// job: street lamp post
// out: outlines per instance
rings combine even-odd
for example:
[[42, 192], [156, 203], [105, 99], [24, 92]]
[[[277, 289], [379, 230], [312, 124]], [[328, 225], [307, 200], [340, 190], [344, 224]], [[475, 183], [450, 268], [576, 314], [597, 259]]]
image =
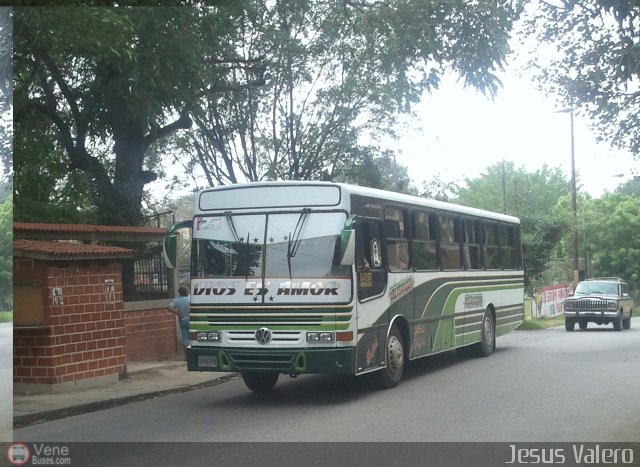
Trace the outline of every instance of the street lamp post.
[[574, 291], [579, 279], [578, 239], [577, 234], [577, 209], [576, 184], [575, 163], [574, 140], [574, 108], [570, 107], [556, 112], [557, 113], [569, 113], [570, 117], [570, 140], [571, 162], [571, 193], [572, 215], [572, 245], [573, 267], [573, 283]]

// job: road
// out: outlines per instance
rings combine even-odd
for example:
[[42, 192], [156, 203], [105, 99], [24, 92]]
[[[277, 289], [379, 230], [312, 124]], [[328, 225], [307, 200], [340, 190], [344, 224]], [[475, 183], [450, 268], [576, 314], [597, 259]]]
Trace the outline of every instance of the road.
[[13, 406], [12, 402], [13, 396], [13, 383], [12, 385], [13, 373], [12, 371], [13, 365], [12, 359], [13, 355], [13, 327], [11, 322], [7, 323], [0, 323], [0, 441], [11, 441], [13, 425], [12, 421], [13, 413]]
[[497, 351], [490, 358], [465, 358], [451, 352], [414, 362], [407, 368], [405, 377], [398, 387], [387, 391], [376, 390], [367, 379], [321, 375], [308, 375], [293, 379], [282, 376], [273, 394], [263, 398], [248, 392], [240, 379], [225, 384], [15, 430], [15, 440], [61, 442], [86, 441], [317, 441], [484, 441], [523, 442], [636, 441], [640, 439], [640, 327], [620, 332], [590, 324], [588, 331], [570, 333], [558, 328], [541, 331], [518, 332], [499, 338]]

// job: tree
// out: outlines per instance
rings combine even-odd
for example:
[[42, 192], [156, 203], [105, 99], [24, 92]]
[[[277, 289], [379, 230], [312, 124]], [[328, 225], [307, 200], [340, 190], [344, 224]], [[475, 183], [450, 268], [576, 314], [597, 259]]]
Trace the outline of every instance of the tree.
[[12, 226], [13, 222], [13, 208], [12, 197], [10, 194], [0, 205], [0, 309], [5, 310], [10, 309], [12, 305], [13, 289], [13, 230]]
[[360, 147], [356, 146], [345, 151], [341, 161], [336, 161], [326, 179], [330, 180], [409, 194], [416, 194], [405, 166], [397, 163], [391, 151], [373, 147]]
[[618, 186], [615, 191], [618, 194], [625, 196], [631, 196], [640, 197], [640, 176], [634, 176], [634, 178]]
[[630, 150], [637, 158], [640, 154], [640, 93], [635, 82], [640, 76], [640, 51], [637, 45], [640, 39], [640, 11], [637, 1], [584, 0], [582, 1], [538, 2], [528, 22], [527, 34], [557, 49], [558, 54], [540, 54], [534, 65], [538, 70], [538, 79], [542, 88], [560, 98], [565, 105], [582, 109], [588, 113], [594, 121], [600, 138], [616, 146]]
[[[242, 7], [232, 3], [210, 9], [200, 5], [189, 8], [17, 8], [14, 19], [14, 93], [16, 134], [17, 138], [28, 137], [34, 122], [46, 121], [55, 130], [56, 138], [54, 155], [63, 156], [69, 172], [80, 172], [90, 188], [89, 194], [102, 223], [132, 225], [141, 224], [141, 208], [145, 185], [156, 178], [151, 162], [154, 147], [167, 136], [191, 126], [189, 112], [200, 95], [246, 84], [228, 80], [228, 68], [236, 63], [236, 50], [227, 48], [231, 38], [237, 31], [236, 18], [242, 14]], [[31, 142], [20, 140], [16, 146], [16, 158], [37, 158], [37, 154], [17, 152], [30, 146]], [[17, 175], [16, 181], [19, 186], [25, 181]], [[243, 62], [241, 66], [249, 69], [252, 64]], [[23, 189], [21, 196], [29, 196]]]
[[11, 172], [12, 153], [12, 120], [11, 116], [12, 96], [12, 83], [11, 79], [12, 75], [12, 21], [11, 8], [0, 8], [0, 159], [3, 166], [2, 175], [6, 176]]
[[398, 112], [409, 112], [424, 92], [436, 89], [443, 70], [452, 69], [467, 84], [493, 95], [500, 84], [494, 72], [501, 67], [508, 50], [507, 41], [511, 26], [518, 14], [517, 2], [467, 2], [462, 0], [436, 3], [420, 0], [381, 2], [351, 1], [309, 2], [297, 0], [256, 3], [242, 19], [243, 37], [237, 44], [238, 50], [263, 56], [270, 75], [265, 86], [206, 96], [193, 114], [195, 130], [181, 135], [178, 145], [187, 156], [180, 155], [188, 174], [197, 168], [203, 171], [210, 185], [269, 179], [330, 179], [352, 174], [366, 162], [369, 169], [388, 158], [383, 149], [377, 149], [376, 140], [383, 134], [392, 134]]
[[599, 199], [592, 200], [586, 207], [586, 230], [588, 238], [592, 270], [590, 276], [618, 276], [624, 278], [636, 292], [640, 289], [640, 238], [637, 234], [640, 228], [640, 199], [636, 196], [624, 196], [617, 194], [607, 193]]
[[[436, 88], [443, 69], [454, 69], [465, 83], [493, 95], [500, 84], [494, 72], [502, 67], [511, 26], [519, 12], [519, 0], [432, 3], [424, 0], [382, 2], [350, 1], [309, 2], [302, 0], [219, 2], [213, 7], [185, 0], [191, 8], [17, 8], [14, 23], [16, 134], [21, 139], [43, 121], [55, 130], [55, 144], [42, 163], [61, 155], [71, 171], [82, 175], [100, 223], [140, 224], [145, 185], [157, 177], [155, 163], [162, 159], [160, 144], [197, 121], [198, 139], [189, 139], [189, 156], [206, 171], [211, 184], [233, 183], [242, 179], [326, 179], [339, 172], [348, 149], [363, 147], [360, 140], [392, 127], [394, 114], [409, 110], [423, 92]], [[31, 146], [30, 142], [16, 141], [16, 156]], [[72, 174], [64, 182], [75, 185]], [[20, 197], [28, 196], [28, 190], [22, 189]], [[272, 79], [265, 80], [267, 68]]]
[[458, 184], [454, 182], [446, 182], [441, 179], [439, 175], [435, 175], [432, 179], [427, 182], [423, 182], [422, 188], [419, 194], [421, 196], [430, 199], [447, 202], [452, 202], [460, 189]]
[[532, 291], [545, 268], [548, 260], [569, 224], [570, 218], [564, 218], [556, 214], [554, 209], [560, 197], [568, 193], [569, 187], [561, 171], [557, 168], [551, 169], [546, 165], [532, 173], [528, 172], [523, 168], [516, 168], [512, 162], [501, 162], [488, 167], [486, 173], [474, 179], [466, 179], [466, 187], [461, 187], [454, 201], [464, 205], [494, 211], [498, 211], [521, 218], [521, 236], [525, 274], [525, 286], [527, 290]]

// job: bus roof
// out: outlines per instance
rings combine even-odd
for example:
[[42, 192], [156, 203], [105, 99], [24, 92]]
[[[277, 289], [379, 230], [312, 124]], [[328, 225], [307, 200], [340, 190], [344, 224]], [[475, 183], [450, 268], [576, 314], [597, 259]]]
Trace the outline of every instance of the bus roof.
[[[222, 210], [233, 209], [229, 207], [204, 208], [200, 206], [203, 194], [224, 192], [226, 190], [236, 190], [274, 187], [338, 187], [342, 193], [376, 198], [393, 202], [447, 211], [451, 211], [474, 216], [519, 224], [520, 220], [516, 217], [461, 205], [434, 200], [411, 195], [372, 188], [333, 182], [319, 181], [263, 181], [209, 188], [200, 191], [196, 199], [196, 211], [203, 211]], [[235, 201], [239, 199], [236, 192], [234, 196]]]

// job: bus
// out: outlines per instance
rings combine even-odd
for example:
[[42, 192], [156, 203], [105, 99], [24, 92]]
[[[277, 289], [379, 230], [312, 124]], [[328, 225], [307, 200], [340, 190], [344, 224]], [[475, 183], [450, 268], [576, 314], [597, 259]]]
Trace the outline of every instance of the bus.
[[[523, 322], [523, 275], [519, 220], [512, 216], [381, 190], [330, 182], [281, 181], [240, 184], [201, 190], [196, 196], [193, 220], [186, 223], [192, 230], [191, 267], [191, 316], [187, 365], [188, 371], [239, 372], [249, 390], [260, 393], [272, 390], [281, 374], [294, 377], [302, 374], [323, 373], [363, 375], [371, 373], [382, 389], [398, 385], [408, 361], [458, 348], [485, 357], [495, 350], [496, 337], [513, 331]], [[176, 235], [176, 228], [168, 230], [166, 242]]]

